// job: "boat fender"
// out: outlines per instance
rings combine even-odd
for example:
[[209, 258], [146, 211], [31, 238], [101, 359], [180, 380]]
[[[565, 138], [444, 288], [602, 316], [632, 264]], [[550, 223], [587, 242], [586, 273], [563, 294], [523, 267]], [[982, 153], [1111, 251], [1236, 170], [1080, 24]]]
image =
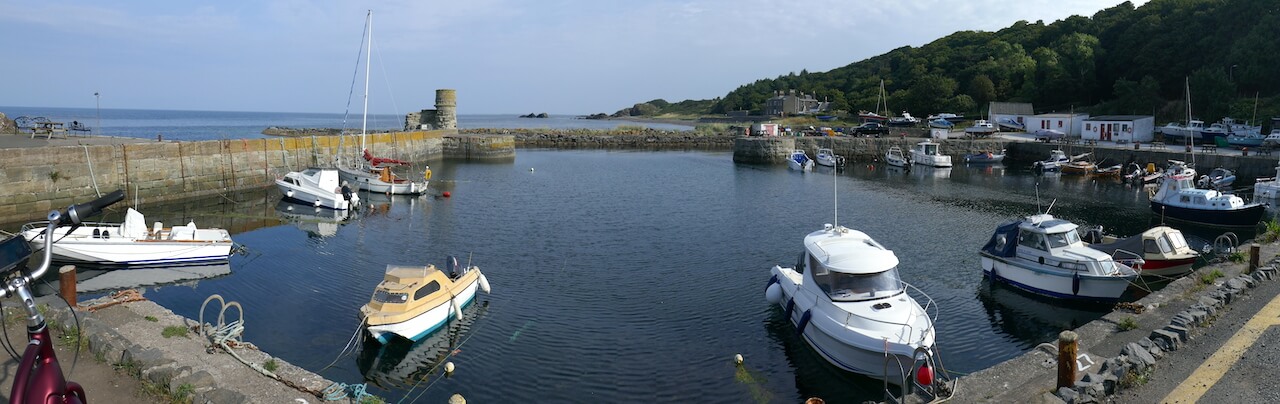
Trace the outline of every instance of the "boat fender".
[[1072, 288], [1073, 295], [1078, 295], [1080, 287], [1080, 277], [1078, 272], [1073, 273]]
[[287, 191], [286, 192], [286, 196], [291, 197], [293, 197], [294, 192], [293, 190], [289, 190]]
[[[482, 291], [483, 291], [487, 294], [491, 292], [489, 281], [488, 283], [487, 278], [483, 273], [479, 273], [479, 285]], [[476, 272], [479, 272], [478, 268]]]
[[316, 200], [313, 204], [317, 207], [321, 206], [321, 202], [320, 200]]
[[811, 318], [811, 311], [807, 310], [801, 315], [801, 317], [797, 325], [797, 335], [803, 335], [805, 329], [808, 323]]
[[457, 302], [455, 297], [450, 299], [451, 308], [456, 319], [462, 319], [462, 315], [460, 306]]
[[780, 284], [775, 283], [771, 283], [765, 292], [765, 297], [767, 302], [771, 304], [776, 304], [780, 302], [782, 297], [782, 290]]
[[789, 299], [787, 304], [785, 305], [784, 312], [784, 317], [790, 320], [792, 313], [794, 309], [794, 299]]

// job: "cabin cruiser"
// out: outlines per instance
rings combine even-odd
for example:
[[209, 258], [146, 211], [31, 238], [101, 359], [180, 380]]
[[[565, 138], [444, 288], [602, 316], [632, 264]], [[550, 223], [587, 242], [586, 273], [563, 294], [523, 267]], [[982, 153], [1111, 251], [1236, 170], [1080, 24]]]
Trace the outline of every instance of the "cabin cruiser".
[[1166, 143], [1181, 143], [1186, 142], [1190, 139], [1195, 139], [1200, 136], [1200, 131], [1205, 129], [1203, 120], [1189, 120], [1188, 124], [1184, 125], [1180, 123], [1172, 122], [1167, 124], [1158, 130], [1164, 137]]
[[378, 284], [370, 301], [359, 310], [365, 319], [366, 328], [370, 335], [383, 343], [387, 343], [393, 335], [412, 341], [416, 341], [442, 326], [451, 318], [462, 318], [461, 309], [473, 302], [478, 288], [489, 294], [490, 288], [487, 279], [476, 266], [459, 266], [455, 257], [448, 257], [445, 270], [440, 270], [433, 265], [415, 266], [387, 265], [383, 281]]
[[351, 188], [348, 183], [340, 182], [340, 175], [338, 169], [325, 169], [312, 167], [300, 172], [290, 172], [282, 177], [276, 179], [277, 186], [285, 198], [299, 203], [339, 210], [354, 209], [359, 205], [359, 197]]
[[816, 352], [831, 364], [844, 370], [903, 385], [906, 377], [912, 373], [918, 360], [927, 360], [934, 351], [935, 331], [929, 309], [936, 311], [930, 299], [923, 308], [907, 291], [909, 285], [899, 278], [899, 261], [895, 254], [862, 232], [826, 223], [823, 228], [804, 236], [804, 249], [794, 267], [774, 266], [765, 293], [766, 301], [780, 307], [788, 321], [796, 326], [797, 331]]
[[789, 167], [794, 170], [805, 172], [812, 171], [814, 164], [813, 160], [808, 157], [805, 151], [801, 150], [794, 150], [789, 156], [787, 162]]
[[[1199, 257], [1199, 253], [1190, 247], [1182, 233], [1178, 230], [1161, 224], [1136, 235], [1122, 238], [1103, 234], [1101, 225], [1087, 231], [1083, 238], [1089, 247], [1111, 255], [1121, 262], [1125, 262], [1139, 271], [1141, 275], [1168, 276], [1177, 276], [1190, 272], [1194, 263]], [[1127, 262], [1125, 257], [1129, 257], [1140, 254], [1143, 262]]]
[[[1276, 167], [1276, 176], [1271, 178], [1261, 178], [1257, 179], [1254, 185], [1254, 201], [1264, 199], [1273, 202], [1280, 198], [1280, 163]], [[1280, 133], [1273, 132], [1273, 135], [1280, 136]]]
[[819, 148], [815, 157], [816, 164], [829, 167], [843, 167], [845, 164], [845, 159], [843, 156], [835, 155], [831, 149], [827, 148]]
[[1187, 167], [1183, 161], [1170, 160], [1159, 189], [1150, 199], [1152, 211], [1164, 217], [1204, 225], [1234, 227], [1254, 226], [1260, 221], [1265, 211], [1265, 206], [1260, 203], [1245, 203], [1243, 199], [1237, 196], [1210, 189], [1197, 189], [1194, 183], [1195, 171]]
[[1000, 128], [1007, 129], [1015, 131], [1025, 131], [1025, 124], [1012, 117], [1006, 117], [998, 120], [997, 124]]
[[893, 117], [889, 119], [886, 123], [887, 126], [898, 127], [911, 127], [915, 126], [919, 124], [919, 119], [912, 116], [907, 112], [903, 111], [901, 116], [897, 117]]
[[952, 167], [951, 156], [941, 153], [940, 149], [940, 145], [929, 140], [917, 143], [915, 147], [911, 150], [911, 160], [913, 163], [936, 167]]
[[996, 132], [996, 128], [993, 124], [986, 120], [975, 120], [972, 126], [965, 129], [965, 134], [976, 137], [984, 137]]
[[1106, 253], [1087, 247], [1079, 236], [1076, 224], [1046, 214], [1034, 215], [1000, 225], [980, 251], [983, 273], [994, 281], [1003, 282], [1030, 292], [1055, 298], [1098, 301], [1117, 301], [1138, 274], [1134, 269], [1119, 262]]
[[912, 162], [903, 153], [901, 149], [897, 146], [891, 146], [886, 153], [885, 158], [886, 163], [891, 166], [907, 168]]
[[1033, 163], [1033, 168], [1040, 171], [1057, 171], [1064, 165], [1072, 160], [1060, 149], [1056, 149], [1051, 151], [1048, 159]]

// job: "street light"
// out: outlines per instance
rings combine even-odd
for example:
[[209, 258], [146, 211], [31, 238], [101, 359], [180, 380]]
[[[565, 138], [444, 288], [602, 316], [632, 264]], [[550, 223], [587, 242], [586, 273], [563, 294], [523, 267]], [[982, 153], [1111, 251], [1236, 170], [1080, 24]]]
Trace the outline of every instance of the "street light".
[[97, 119], [97, 125], [96, 125], [100, 135], [102, 130], [101, 126], [100, 107], [100, 96], [99, 92], [94, 92], [96, 109]]

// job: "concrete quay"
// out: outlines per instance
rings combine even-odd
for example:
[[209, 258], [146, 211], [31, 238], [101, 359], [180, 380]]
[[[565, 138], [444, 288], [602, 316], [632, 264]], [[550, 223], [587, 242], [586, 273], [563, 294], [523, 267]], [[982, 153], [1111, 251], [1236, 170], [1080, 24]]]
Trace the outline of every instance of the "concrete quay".
[[[119, 369], [123, 369], [154, 385], [164, 387], [175, 397], [184, 397], [198, 403], [268, 403], [325, 402], [326, 391], [334, 382], [253, 348], [233, 348], [235, 353], [250, 363], [271, 368], [278, 379], [269, 377], [242, 363], [219, 347], [210, 348], [211, 342], [195, 330], [198, 321], [180, 316], [148, 300], [115, 303], [110, 296], [80, 303], [75, 315], [79, 317], [80, 335], [88, 340], [88, 354]], [[50, 325], [68, 330], [76, 324], [69, 309], [58, 297], [51, 295], [37, 298], [37, 303], [47, 307], [45, 314]], [[101, 391], [87, 390], [90, 399], [99, 402], [122, 402], [123, 397], [103, 396]], [[205, 322], [216, 321], [219, 307], [215, 301], [208, 306]], [[187, 330], [186, 335], [163, 336], [176, 327]], [[63, 368], [68, 370], [72, 357], [59, 355]], [[238, 319], [238, 313], [233, 308], [227, 311], [228, 322]], [[104, 306], [92, 312], [85, 309], [96, 306]], [[66, 335], [55, 330], [54, 335]], [[4, 386], [13, 382], [5, 379]]]
[[[1261, 386], [1269, 381], [1272, 372], [1228, 372], [1221, 379], [1197, 378], [1192, 372], [1205, 367], [1212, 369], [1233, 366], [1227, 360], [1242, 357], [1223, 335], [1237, 334], [1256, 318], [1265, 317], [1264, 331], [1272, 324], [1280, 326], [1280, 303], [1272, 304], [1275, 314], [1263, 307], [1270, 301], [1280, 301], [1279, 243], [1260, 245], [1260, 268], [1249, 272], [1247, 263], [1224, 262], [1208, 265], [1131, 304], [1121, 304], [1111, 313], [1073, 330], [1079, 337], [1078, 356], [1079, 371], [1072, 387], [1057, 388], [1057, 362], [1056, 341], [1050, 341], [1020, 356], [960, 378], [952, 402], [971, 403], [995, 403], [1194, 402], [1198, 399], [1177, 391], [1184, 386], [1197, 386], [1193, 393], [1215, 392], [1228, 402], [1254, 402], [1240, 397], [1258, 397], [1266, 392], [1243, 393], [1228, 386]], [[1262, 342], [1280, 343], [1280, 328], [1267, 332], [1271, 336]], [[1264, 355], [1262, 350], [1244, 357], [1256, 359]], [[1265, 354], [1272, 363], [1275, 355]], [[1226, 350], [1226, 356], [1213, 354]]]

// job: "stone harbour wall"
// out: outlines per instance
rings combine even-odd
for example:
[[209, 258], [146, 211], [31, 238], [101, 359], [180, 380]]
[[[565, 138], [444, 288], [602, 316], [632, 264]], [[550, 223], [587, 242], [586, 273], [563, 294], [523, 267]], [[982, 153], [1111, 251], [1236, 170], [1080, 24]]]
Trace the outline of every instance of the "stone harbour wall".
[[[5, 184], [5, 192], [0, 193], [0, 223], [42, 219], [49, 210], [87, 201], [117, 189], [125, 189], [128, 202], [136, 199], [143, 203], [222, 195], [230, 191], [271, 186], [279, 175], [309, 167], [330, 165], [339, 151], [339, 144], [350, 153], [359, 148], [359, 135], [349, 135], [342, 139], [338, 136], [321, 136], [256, 139], [235, 139], [189, 142], [164, 142], [106, 145], [0, 149], [0, 183]], [[445, 131], [417, 131], [374, 134], [366, 136], [367, 146], [380, 156], [416, 162], [427, 161], [445, 156], [443, 147]]]

